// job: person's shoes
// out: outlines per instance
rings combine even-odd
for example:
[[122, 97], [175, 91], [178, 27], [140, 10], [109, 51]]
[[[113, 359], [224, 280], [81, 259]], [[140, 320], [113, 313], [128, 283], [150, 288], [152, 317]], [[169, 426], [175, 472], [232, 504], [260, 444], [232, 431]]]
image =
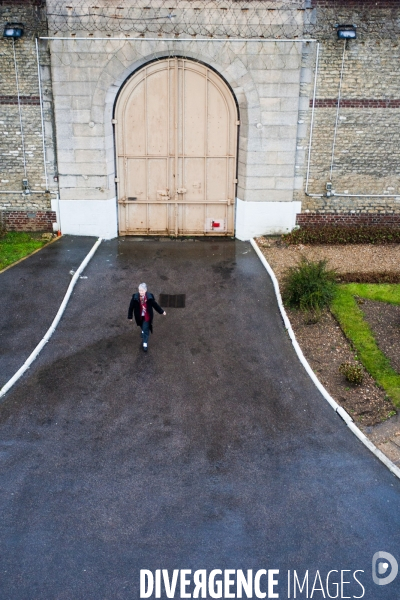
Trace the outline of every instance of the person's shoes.
[[143, 343], [143, 351], [146, 352], [147, 352], [148, 348], [147, 343]]

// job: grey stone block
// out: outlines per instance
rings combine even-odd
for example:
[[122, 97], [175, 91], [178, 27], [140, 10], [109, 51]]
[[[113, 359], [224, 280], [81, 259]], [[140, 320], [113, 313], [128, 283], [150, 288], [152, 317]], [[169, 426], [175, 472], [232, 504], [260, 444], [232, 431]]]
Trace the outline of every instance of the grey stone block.
[[104, 135], [104, 125], [100, 124], [95, 124], [93, 128], [88, 125], [84, 124], [73, 124], [73, 133], [74, 137], [98, 137]]
[[67, 188], [76, 188], [77, 186], [77, 176], [71, 175], [59, 174], [59, 181], [60, 187]]
[[242, 176], [240, 183], [246, 190], [271, 190], [275, 189], [276, 185], [276, 181], [274, 177], [254, 177], [246, 176], [248, 177]]
[[294, 184], [294, 180], [293, 173], [291, 177], [277, 177], [276, 180], [276, 189], [279, 190], [293, 190]]
[[310, 99], [307, 95], [307, 97], [300, 97], [298, 102], [298, 106], [299, 110], [303, 110], [308, 111], [309, 109], [309, 105]]
[[87, 109], [85, 110], [73, 110], [70, 118], [71, 118], [72, 122], [77, 123], [84, 123], [86, 124], [92, 121], [91, 115], [91, 111]]
[[280, 112], [281, 108], [281, 98], [277, 97], [271, 98], [267, 98], [261, 97], [260, 100], [260, 105], [263, 111], [265, 111]]
[[106, 167], [104, 163], [80, 163], [75, 162], [71, 163], [60, 163], [60, 171], [65, 175], [85, 175], [87, 176], [92, 175], [99, 176], [106, 175]]
[[293, 154], [293, 161], [294, 163], [295, 149], [295, 139], [262, 139], [262, 151], [270, 151], [290, 153], [291, 151]]
[[262, 121], [263, 125], [273, 125], [277, 126], [282, 125], [291, 125], [293, 126], [297, 124], [298, 115], [297, 112], [293, 112], [267, 111], [262, 111]]
[[296, 176], [294, 180], [294, 189], [298, 190], [302, 190], [303, 188], [304, 182], [304, 178], [300, 176]]
[[281, 102], [281, 110], [285, 112], [287, 111], [290, 112], [298, 111], [299, 107], [299, 100], [298, 96], [290, 98], [291, 97], [282, 97]]
[[300, 81], [303, 83], [310, 83], [313, 79], [313, 73], [311, 69], [309, 68], [302, 68], [301, 70], [300, 77]]
[[293, 200], [293, 190], [275, 190], [245, 190], [243, 199], [247, 201], [258, 201], [263, 202], [267, 201], [272, 202], [289, 202]]
[[259, 84], [259, 91], [260, 97], [278, 97], [284, 99], [295, 98], [297, 102], [299, 94], [299, 85], [292, 83], [272, 83], [270, 84]]
[[60, 198], [63, 200], [103, 200], [112, 199], [115, 195], [113, 190], [104, 189], [76, 187], [74, 188], [60, 188]]
[[[90, 110], [91, 108], [92, 102], [92, 98], [88, 95], [82, 95], [80, 96], [75, 96], [71, 97], [71, 103], [72, 109], [77, 110]], [[58, 97], [57, 96], [56, 102], [58, 101]]]
[[76, 163], [89, 163], [102, 164], [105, 159], [105, 150], [96, 150], [90, 149], [92, 150], [75, 150], [74, 155]]

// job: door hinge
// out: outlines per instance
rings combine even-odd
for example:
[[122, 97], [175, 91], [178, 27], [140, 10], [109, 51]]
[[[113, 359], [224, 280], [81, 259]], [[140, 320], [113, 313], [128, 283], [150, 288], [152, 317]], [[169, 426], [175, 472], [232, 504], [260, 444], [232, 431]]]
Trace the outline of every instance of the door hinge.
[[236, 123], [237, 126], [240, 125], [240, 120], [237, 120]]
[[120, 180], [119, 177], [115, 177], [114, 180], [115, 183], [119, 183]]
[[234, 179], [234, 183], [238, 183], [238, 179]]
[[112, 124], [117, 124], [117, 119], [112, 119], [111, 123], [112, 121]]

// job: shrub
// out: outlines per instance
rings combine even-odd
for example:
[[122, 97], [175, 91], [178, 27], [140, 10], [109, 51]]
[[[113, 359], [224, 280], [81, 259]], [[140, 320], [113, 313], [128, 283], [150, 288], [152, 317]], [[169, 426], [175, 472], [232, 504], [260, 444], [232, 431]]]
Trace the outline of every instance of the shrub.
[[[327, 270], [327, 260], [315, 262], [302, 257], [299, 263], [294, 267], [290, 267], [285, 274], [283, 282], [283, 300], [285, 304], [292, 307], [299, 308], [304, 311], [314, 314], [314, 323], [318, 318], [321, 311], [325, 306], [329, 306], [335, 295], [337, 274], [335, 270]], [[308, 320], [312, 322], [313, 318]]]
[[339, 372], [351, 383], [358, 385], [362, 383], [364, 374], [361, 366], [353, 363], [346, 362], [339, 365]]
[[335, 225], [327, 225], [325, 226], [311, 226], [294, 229], [290, 232], [282, 235], [283, 242], [289, 245], [308, 244], [312, 245], [321, 244], [330, 244], [334, 245], [347, 244], [383, 244], [400, 243], [400, 228], [385, 226], [357, 226]]

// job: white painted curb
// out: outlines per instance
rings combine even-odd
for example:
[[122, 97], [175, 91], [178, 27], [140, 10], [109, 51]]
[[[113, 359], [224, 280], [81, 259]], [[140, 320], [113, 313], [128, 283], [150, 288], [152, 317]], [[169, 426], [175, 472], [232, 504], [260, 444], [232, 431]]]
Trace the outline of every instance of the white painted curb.
[[103, 239], [99, 238], [81, 264], [71, 280], [66, 293], [58, 311], [53, 321], [45, 335], [22, 366], [6, 384], [0, 389], [0, 398], [2, 398], [6, 393], [16, 382], [30, 366], [32, 362], [36, 359], [42, 349], [49, 340], [54, 332], [64, 312], [76, 283], [78, 280], [80, 275], [91, 259], [99, 246], [102, 240]]
[[269, 275], [272, 281], [278, 304], [284, 324], [300, 361], [315, 385], [323, 396], [329, 403], [335, 411], [343, 420], [349, 428], [361, 441], [365, 446], [380, 459], [394, 475], [400, 479], [400, 469], [370, 441], [360, 429], [355, 425], [353, 420], [347, 412], [332, 398], [316, 376], [305, 357], [296, 339], [282, 302], [278, 281], [273, 271], [254, 239], [249, 240], [252, 246]]

